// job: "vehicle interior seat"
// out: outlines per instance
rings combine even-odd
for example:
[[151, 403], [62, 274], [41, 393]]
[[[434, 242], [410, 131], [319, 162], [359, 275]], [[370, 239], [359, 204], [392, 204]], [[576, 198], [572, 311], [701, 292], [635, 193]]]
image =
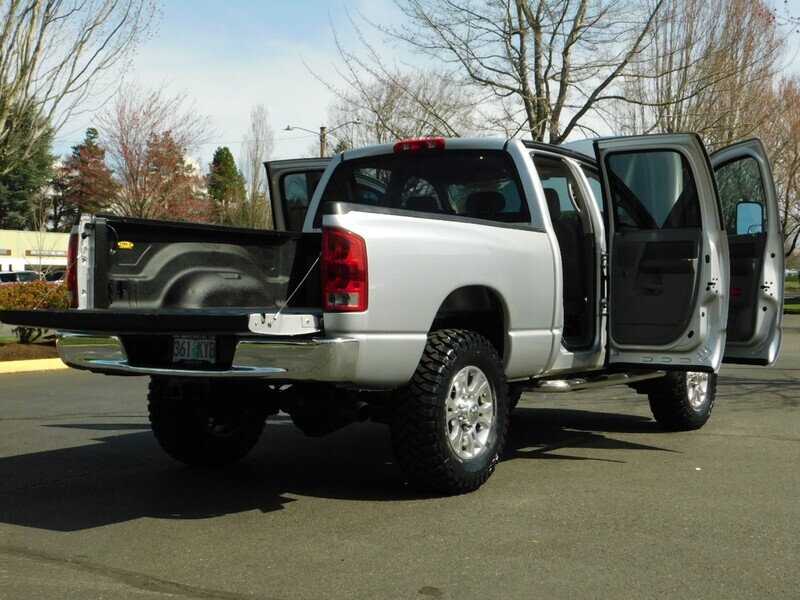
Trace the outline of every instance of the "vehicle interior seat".
[[488, 220], [495, 220], [505, 207], [505, 199], [502, 193], [494, 191], [478, 191], [469, 195], [465, 204], [465, 209], [468, 216]]
[[588, 267], [585, 263], [585, 251], [582, 233], [578, 219], [571, 215], [562, 215], [560, 198], [557, 190], [545, 187], [544, 191], [550, 216], [559, 245], [562, 268], [564, 316], [564, 335], [566, 346], [575, 345], [583, 341], [589, 330], [588, 298], [586, 273]]
[[430, 195], [419, 195], [417, 196], [411, 196], [406, 199], [402, 207], [409, 210], [432, 213], [438, 213], [442, 212], [442, 207], [437, 197]]

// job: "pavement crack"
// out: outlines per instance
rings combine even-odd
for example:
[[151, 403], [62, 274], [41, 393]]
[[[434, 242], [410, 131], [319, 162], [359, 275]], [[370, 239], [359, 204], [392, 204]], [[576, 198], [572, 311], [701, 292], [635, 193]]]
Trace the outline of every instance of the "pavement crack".
[[4, 489], [0, 490], [0, 496], [22, 492], [37, 488], [59, 483], [66, 481], [83, 478], [87, 476], [110, 470], [108, 469], [99, 469], [92, 471], [88, 471], [66, 475], [61, 477], [38, 481], [29, 485], [22, 486], [15, 488]]
[[157, 578], [141, 573], [100, 564], [86, 560], [62, 556], [52, 553], [11, 545], [0, 545], [0, 554], [26, 559], [37, 563], [54, 565], [71, 569], [80, 572], [88, 573], [103, 577], [139, 590], [195, 599], [234, 600], [268, 600], [265, 596], [259, 595], [242, 594], [209, 589]]

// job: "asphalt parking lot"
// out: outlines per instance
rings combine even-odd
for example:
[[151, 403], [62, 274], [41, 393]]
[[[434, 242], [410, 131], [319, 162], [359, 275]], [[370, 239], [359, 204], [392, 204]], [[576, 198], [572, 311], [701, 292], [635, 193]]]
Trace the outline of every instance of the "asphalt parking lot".
[[392, 462], [387, 430], [375, 424], [358, 424], [321, 439], [304, 438], [285, 417], [272, 418], [257, 449], [237, 467], [222, 471], [191, 470], [170, 461], [153, 441], [146, 415], [146, 380], [63, 371], [0, 375], [0, 598], [62, 599], [133, 598], [311, 599], [320, 598], [796, 598], [800, 582], [800, 316], [786, 318], [783, 351], [774, 368], [723, 367], [714, 414], [705, 429], [690, 433], [663, 433], [650, 418], [647, 402], [625, 387], [562, 396], [526, 394], [514, 414], [507, 455], [487, 484], [474, 494], [449, 498], [425, 498], [408, 489]]

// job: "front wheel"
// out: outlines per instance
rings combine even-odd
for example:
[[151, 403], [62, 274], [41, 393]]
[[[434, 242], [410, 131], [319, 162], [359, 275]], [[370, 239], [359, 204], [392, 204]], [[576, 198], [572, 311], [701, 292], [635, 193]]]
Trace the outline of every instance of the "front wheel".
[[148, 398], [149, 417], [154, 435], [164, 451], [178, 461], [195, 466], [217, 466], [232, 463], [245, 456], [256, 444], [263, 430], [269, 410], [265, 399], [257, 397], [255, 391], [245, 384], [239, 386], [235, 383], [174, 381], [164, 377], [151, 377]]
[[505, 442], [509, 419], [508, 390], [498, 353], [487, 339], [473, 332], [461, 330], [442, 330], [430, 334], [423, 357], [411, 381], [400, 393], [395, 404], [391, 425], [392, 440], [396, 461], [411, 482], [421, 487], [446, 494], [458, 494], [475, 490], [488, 479], [500, 457]]
[[686, 431], [699, 429], [708, 421], [715, 401], [717, 378], [716, 373], [672, 371], [663, 378], [648, 383], [647, 392], [652, 414], [657, 422], [665, 428], [674, 431]]

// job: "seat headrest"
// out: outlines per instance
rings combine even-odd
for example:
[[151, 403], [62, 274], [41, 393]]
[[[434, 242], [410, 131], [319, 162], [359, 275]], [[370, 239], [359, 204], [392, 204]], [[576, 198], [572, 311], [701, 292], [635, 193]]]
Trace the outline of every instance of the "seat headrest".
[[547, 205], [551, 220], [554, 224], [561, 218], [560, 200], [558, 193], [555, 189], [549, 188], [544, 188], [544, 192]]
[[441, 212], [442, 210], [437, 198], [431, 195], [420, 195], [418, 196], [412, 196], [407, 198], [404, 204], [405, 209], [423, 212]]

